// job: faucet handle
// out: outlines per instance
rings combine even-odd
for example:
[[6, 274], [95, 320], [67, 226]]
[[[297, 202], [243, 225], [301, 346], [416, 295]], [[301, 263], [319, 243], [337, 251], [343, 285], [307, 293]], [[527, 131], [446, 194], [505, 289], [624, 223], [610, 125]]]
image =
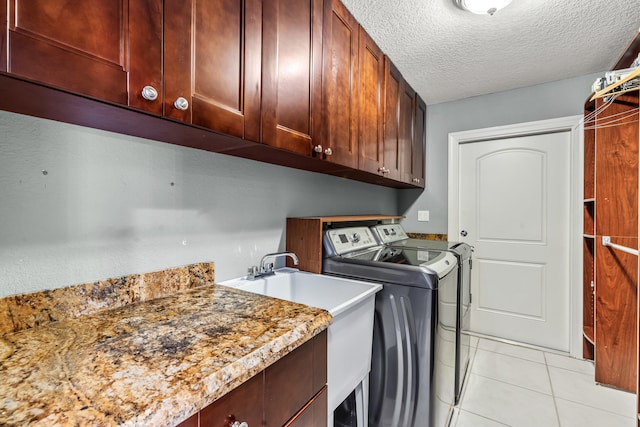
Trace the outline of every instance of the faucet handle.
[[259, 271], [259, 270], [258, 266], [252, 266], [248, 268], [248, 273], [249, 277], [255, 277], [258, 275]]

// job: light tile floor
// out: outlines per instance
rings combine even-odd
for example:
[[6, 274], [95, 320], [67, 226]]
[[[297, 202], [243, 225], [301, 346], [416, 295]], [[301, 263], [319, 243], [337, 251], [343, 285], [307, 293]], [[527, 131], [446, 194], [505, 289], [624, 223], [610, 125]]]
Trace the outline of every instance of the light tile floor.
[[595, 384], [593, 363], [557, 354], [472, 336], [472, 349], [469, 371], [461, 401], [454, 413], [450, 427], [497, 427], [502, 426], [525, 427], [635, 427], [635, 395]]

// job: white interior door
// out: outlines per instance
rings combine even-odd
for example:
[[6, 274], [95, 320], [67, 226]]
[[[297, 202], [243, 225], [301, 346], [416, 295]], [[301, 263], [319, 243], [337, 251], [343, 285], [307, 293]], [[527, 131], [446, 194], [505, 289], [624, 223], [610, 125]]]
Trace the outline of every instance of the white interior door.
[[459, 239], [475, 247], [472, 275], [472, 298], [471, 329], [475, 332], [569, 352], [570, 342], [570, 260], [569, 255], [570, 233], [570, 132], [551, 133], [465, 143], [460, 145], [458, 177], [459, 193]]

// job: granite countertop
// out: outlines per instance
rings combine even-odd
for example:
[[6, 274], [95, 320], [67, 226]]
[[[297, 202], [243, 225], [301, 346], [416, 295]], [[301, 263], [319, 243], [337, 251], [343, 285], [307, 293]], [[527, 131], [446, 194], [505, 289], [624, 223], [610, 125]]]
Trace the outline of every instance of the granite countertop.
[[0, 336], [0, 425], [139, 425], [172, 426], [182, 421], [239, 385], [326, 328], [332, 320], [330, 314], [324, 310], [246, 292], [215, 284], [209, 284], [169, 296], [73, 319], [66, 319]]

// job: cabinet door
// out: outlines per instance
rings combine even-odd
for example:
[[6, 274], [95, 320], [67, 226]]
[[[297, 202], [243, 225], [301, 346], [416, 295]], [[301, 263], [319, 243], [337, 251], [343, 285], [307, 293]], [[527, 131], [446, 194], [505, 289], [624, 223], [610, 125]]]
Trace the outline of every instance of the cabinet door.
[[412, 142], [411, 157], [411, 163], [410, 178], [411, 182], [417, 186], [421, 187], [425, 187], [425, 170], [426, 122], [426, 104], [416, 93], [414, 105], [415, 106], [414, 129], [414, 133]]
[[[7, 71], [7, 50], [6, 52], [7, 45], [6, 41], [7, 31], [2, 31], [0, 34], [0, 71]], [[7, 0], [0, 0], [0, 21], [3, 25], [3, 30], [7, 28]]]
[[327, 408], [328, 402], [327, 389], [326, 387], [308, 403], [307, 406], [285, 425], [285, 427], [323, 427], [327, 425]]
[[411, 183], [412, 155], [412, 151], [414, 136], [415, 106], [415, 92], [407, 82], [403, 80], [400, 100], [399, 119], [399, 128], [400, 140], [399, 145], [400, 167], [400, 175], [402, 181]]
[[383, 89], [384, 79], [384, 54], [361, 26], [359, 32], [359, 142], [359, 160], [358, 169], [374, 173], [379, 173], [384, 164], [383, 160], [384, 150], [383, 140], [384, 122], [383, 117], [384, 95]]
[[[66, 1], [34, 0], [9, 0], [8, 38], [9, 60], [6, 66], [8, 72], [55, 87], [117, 103], [153, 108], [158, 104], [141, 103], [138, 98], [141, 84], [160, 87], [161, 73], [161, 38], [162, 0], [143, 0], [132, 3], [124, 0], [70, 0]], [[127, 90], [131, 78], [131, 93]]]
[[391, 61], [385, 56], [384, 67], [385, 65], [385, 76], [384, 131], [384, 169], [383, 173], [390, 178], [400, 180], [400, 125], [399, 121], [400, 115], [400, 102], [403, 89], [403, 79], [401, 74]]
[[[312, 398], [327, 384], [327, 331], [323, 332], [265, 370], [265, 421], [267, 426], [283, 426], [305, 407]], [[324, 400], [324, 412], [328, 411]]]
[[200, 425], [210, 427], [229, 427], [236, 421], [239, 423], [245, 422], [250, 426], [261, 426], [262, 422], [264, 405], [263, 392], [264, 394], [264, 378], [262, 372], [210, 405], [200, 411]]
[[339, 0], [325, 0], [324, 5], [323, 36], [323, 106], [324, 134], [322, 140], [322, 156], [332, 162], [351, 167], [356, 168], [358, 161], [358, 144], [357, 119], [358, 97], [358, 23]]
[[311, 155], [315, 135], [314, 128], [320, 125], [313, 120], [320, 117], [321, 102], [322, 52], [322, 0], [263, 0], [263, 6], [262, 113], [262, 143], [306, 155]]
[[260, 74], [262, 9], [260, 0], [165, 0], [165, 17], [164, 28], [165, 40], [164, 75], [165, 85], [164, 114], [169, 117], [218, 131], [223, 133], [256, 141], [260, 140]]

